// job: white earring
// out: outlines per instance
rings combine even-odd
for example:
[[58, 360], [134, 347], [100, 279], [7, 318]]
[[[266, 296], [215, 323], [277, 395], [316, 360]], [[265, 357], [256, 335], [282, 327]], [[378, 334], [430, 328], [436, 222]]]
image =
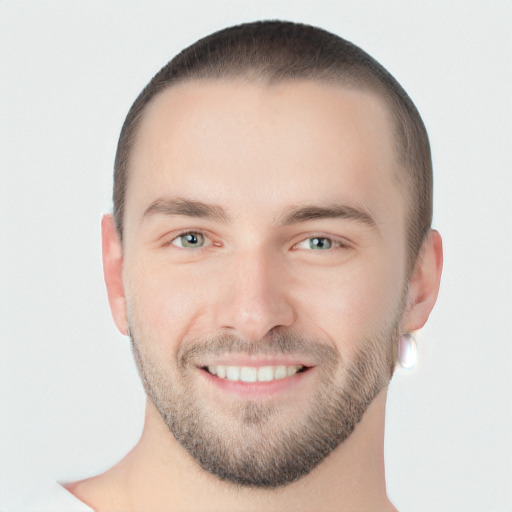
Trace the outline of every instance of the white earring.
[[416, 341], [413, 335], [409, 333], [401, 335], [398, 340], [397, 353], [397, 358], [398, 362], [402, 368], [407, 369], [412, 369], [416, 365], [417, 361], [417, 348]]

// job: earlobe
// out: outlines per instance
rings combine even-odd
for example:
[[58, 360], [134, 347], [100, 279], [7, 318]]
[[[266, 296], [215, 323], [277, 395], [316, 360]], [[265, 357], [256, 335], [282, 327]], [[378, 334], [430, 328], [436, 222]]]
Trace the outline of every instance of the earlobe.
[[113, 318], [118, 330], [124, 335], [128, 335], [128, 325], [126, 313], [126, 303], [122, 276], [123, 270], [123, 254], [121, 242], [118, 235], [112, 215], [107, 214], [103, 216], [101, 224], [102, 232], [102, 252], [104, 276], [109, 302]]
[[442, 240], [440, 235], [436, 230], [431, 230], [426, 236], [421, 249], [410, 279], [409, 290], [407, 305], [402, 322], [402, 332], [411, 332], [421, 328], [426, 322], [434, 306], [438, 295], [443, 263], [443, 257]]

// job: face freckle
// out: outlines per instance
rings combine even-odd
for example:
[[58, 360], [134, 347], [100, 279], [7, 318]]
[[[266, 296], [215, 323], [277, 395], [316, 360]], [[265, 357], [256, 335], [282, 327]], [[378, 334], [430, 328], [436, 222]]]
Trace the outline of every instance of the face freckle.
[[[124, 281], [134, 355], [148, 394], [172, 433], [204, 468], [222, 478], [251, 486], [279, 486], [305, 475], [350, 435], [372, 399], [390, 381], [393, 365], [393, 344], [399, 330], [406, 288], [406, 211], [402, 188], [397, 186], [393, 134], [386, 106], [373, 94], [307, 81], [292, 81], [270, 86], [248, 82], [218, 81], [178, 85], [160, 94], [147, 108], [134, 149], [127, 191], [124, 244]], [[228, 376], [254, 365], [275, 368], [261, 373], [273, 382], [244, 383]], [[296, 367], [301, 371], [287, 376], [287, 371]], [[247, 470], [257, 453], [259, 462]], [[193, 243], [183, 243], [185, 233]], [[207, 368], [221, 368], [213, 375]]]

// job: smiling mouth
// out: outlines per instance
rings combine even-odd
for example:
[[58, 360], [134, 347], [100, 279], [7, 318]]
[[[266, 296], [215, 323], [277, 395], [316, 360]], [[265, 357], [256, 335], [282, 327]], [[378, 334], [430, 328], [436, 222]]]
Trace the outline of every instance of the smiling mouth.
[[277, 380], [281, 380], [299, 373], [307, 371], [308, 367], [301, 365], [293, 365], [287, 366], [283, 365], [275, 366], [263, 366], [259, 367], [243, 366], [210, 365], [201, 368], [205, 371], [221, 379], [225, 379], [230, 381], [251, 383], [260, 382], [268, 382]]

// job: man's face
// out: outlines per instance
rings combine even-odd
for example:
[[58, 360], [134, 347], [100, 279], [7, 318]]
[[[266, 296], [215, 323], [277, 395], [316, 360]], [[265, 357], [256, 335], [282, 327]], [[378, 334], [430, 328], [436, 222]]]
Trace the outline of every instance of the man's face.
[[216, 81], [175, 86], [156, 97], [147, 109], [134, 148], [126, 197], [123, 280], [135, 357], [148, 394], [178, 441], [210, 472], [243, 485], [274, 486], [285, 484], [309, 472], [350, 434], [372, 400], [387, 383], [392, 373], [393, 343], [398, 335], [406, 288], [406, 212], [401, 172], [396, 162], [391, 121], [383, 103], [374, 95], [309, 81], [292, 81], [270, 86], [239, 81]]

